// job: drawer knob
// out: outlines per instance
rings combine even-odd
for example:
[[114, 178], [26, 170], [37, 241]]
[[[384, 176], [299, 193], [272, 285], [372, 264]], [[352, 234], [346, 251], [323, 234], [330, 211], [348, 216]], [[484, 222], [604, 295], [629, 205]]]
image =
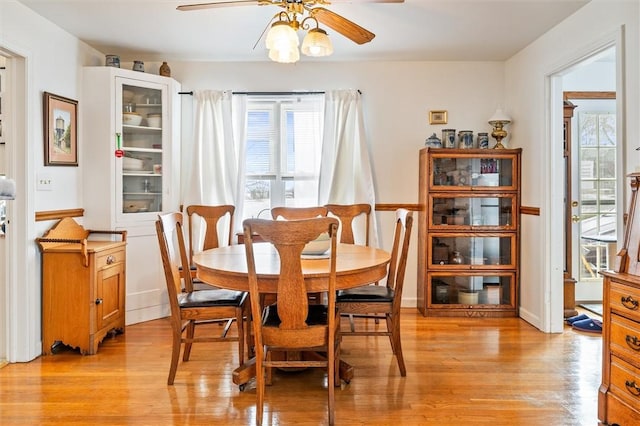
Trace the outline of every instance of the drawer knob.
[[639, 386], [634, 382], [636, 381], [625, 380], [625, 385], [627, 389], [632, 395], [636, 396], [640, 396], [640, 386]]
[[106, 261], [107, 265], [110, 265], [114, 263], [115, 261], [115, 257], [113, 255], [109, 255], [108, 257], [107, 255]]
[[636, 351], [640, 351], [640, 339], [637, 338], [639, 337], [627, 335], [625, 340], [626, 340], [627, 345], [632, 349]]
[[102, 304], [103, 303], [103, 299], [99, 298], [97, 300], [96, 298], [95, 304], [98, 305]]
[[637, 310], [639, 306], [639, 302], [629, 295], [630, 296], [622, 296], [621, 298], [621, 302], [623, 306], [629, 309], [633, 310]]

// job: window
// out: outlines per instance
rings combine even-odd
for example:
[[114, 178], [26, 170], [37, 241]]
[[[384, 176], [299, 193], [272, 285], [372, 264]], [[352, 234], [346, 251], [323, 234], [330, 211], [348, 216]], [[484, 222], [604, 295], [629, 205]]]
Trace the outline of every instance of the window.
[[587, 112], [578, 114], [579, 132], [580, 184], [581, 214], [580, 231], [582, 238], [580, 249], [583, 256], [583, 260], [580, 271], [580, 280], [602, 279], [597, 275], [597, 271], [614, 267], [608, 264], [610, 257], [608, 251], [612, 245], [606, 242], [608, 238], [615, 242], [616, 230], [616, 148], [616, 115], [612, 113]]
[[244, 218], [253, 217], [270, 217], [262, 212], [276, 206], [309, 206], [317, 204], [322, 135], [324, 95], [301, 95], [295, 94], [272, 97], [258, 96], [249, 96], [247, 104], [247, 133], [246, 150]]

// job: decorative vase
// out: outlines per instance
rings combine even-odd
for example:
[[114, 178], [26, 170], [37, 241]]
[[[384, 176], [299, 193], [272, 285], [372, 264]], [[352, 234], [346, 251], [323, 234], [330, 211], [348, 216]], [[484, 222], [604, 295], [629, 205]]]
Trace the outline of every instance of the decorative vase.
[[171, 70], [167, 63], [168, 62], [163, 62], [159, 69], [159, 75], [167, 77], [170, 77], [171, 75]]

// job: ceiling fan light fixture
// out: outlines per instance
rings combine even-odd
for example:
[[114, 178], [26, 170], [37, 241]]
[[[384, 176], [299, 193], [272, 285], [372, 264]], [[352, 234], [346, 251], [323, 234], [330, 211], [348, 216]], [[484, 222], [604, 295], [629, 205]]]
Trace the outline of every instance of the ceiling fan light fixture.
[[309, 30], [303, 41], [301, 49], [303, 54], [313, 57], [319, 57], [328, 56], [333, 53], [333, 46], [325, 30], [316, 27]]

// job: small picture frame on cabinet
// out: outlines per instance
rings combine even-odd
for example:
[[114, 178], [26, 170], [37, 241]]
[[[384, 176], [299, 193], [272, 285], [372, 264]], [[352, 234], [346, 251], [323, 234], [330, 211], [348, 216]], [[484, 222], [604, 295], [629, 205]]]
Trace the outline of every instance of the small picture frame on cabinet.
[[447, 112], [446, 110], [432, 110], [430, 111], [429, 112], [429, 124], [433, 125], [436, 124], [447, 124], [448, 121]]
[[78, 101], [53, 94], [48, 92], [44, 92], [43, 101], [44, 111], [43, 118], [44, 140], [44, 166], [78, 166], [77, 113]]

